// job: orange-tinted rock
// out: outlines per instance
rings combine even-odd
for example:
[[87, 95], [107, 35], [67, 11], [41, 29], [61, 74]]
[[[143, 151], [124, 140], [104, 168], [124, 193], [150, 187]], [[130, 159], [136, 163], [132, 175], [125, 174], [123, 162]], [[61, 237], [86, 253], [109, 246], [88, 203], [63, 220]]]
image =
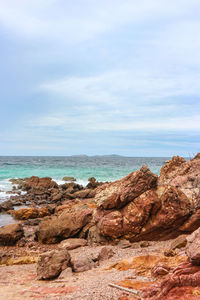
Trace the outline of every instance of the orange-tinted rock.
[[24, 208], [12, 211], [11, 212], [12, 215], [15, 219], [20, 220], [25, 220], [30, 219], [41, 218], [45, 216], [49, 216], [50, 214], [49, 210], [45, 207], [37, 208], [33, 208], [33, 207], [31, 208]]
[[95, 199], [98, 206], [105, 209], [120, 208], [124, 206], [146, 191], [150, 189], [155, 187], [157, 183], [157, 175], [153, 174], [145, 165], [139, 171], [133, 172], [124, 178], [120, 180], [111, 183], [105, 184], [97, 188], [96, 193]]
[[91, 221], [92, 217], [92, 209], [91, 209], [84, 208], [79, 210], [69, 213], [68, 211], [64, 211], [58, 216], [54, 216], [48, 219], [49, 220], [44, 220], [40, 223], [37, 235], [39, 241], [49, 244], [58, 242], [69, 237], [72, 237], [76, 235], [85, 225]]
[[23, 229], [21, 224], [11, 224], [9, 225], [0, 227], [0, 245], [15, 245], [17, 241], [23, 237], [24, 233]]
[[151, 190], [144, 193], [125, 206], [125, 207], [119, 210], [113, 210], [110, 212], [107, 210], [97, 210], [95, 218], [98, 223], [98, 227], [101, 235], [111, 238], [115, 238], [124, 237], [133, 241], [146, 240], [144, 239], [151, 240], [166, 239], [166, 236], [172, 238], [177, 236], [176, 230], [189, 216], [191, 212], [191, 206], [189, 200], [181, 191], [174, 187], [161, 187], [156, 190]]
[[29, 190], [30, 189], [38, 190], [43, 191], [47, 189], [53, 188], [57, 188], [58, 186], [56, 182], [51, 179], [53, 178], [47, 177], [40, 178], [36, 176], [31, 176], [33, 177], [28, 178], [25, 183], [25, 189]]

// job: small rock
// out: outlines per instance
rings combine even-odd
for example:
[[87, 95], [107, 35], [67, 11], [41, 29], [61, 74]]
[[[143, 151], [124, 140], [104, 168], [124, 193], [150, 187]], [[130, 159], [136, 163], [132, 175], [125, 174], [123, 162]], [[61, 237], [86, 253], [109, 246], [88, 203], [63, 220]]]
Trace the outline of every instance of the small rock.
[[150, 242], [146, 241], [142, 241], [140, 244], [141, 249], [142, 248], [149, 247], [151, 245]]
[[70, 255], [68, 251], [66, 250], [61, 250], [59, 251], [53, 250], [48, 252], [42, 253], [39, 257], [39, 259], [37, 265], [37, 275], [38, 279], [42, 280], [53, 279], [59, 276], [61, 272], [69, 266], [70, 260]]
[[131, 247], [132, 245], [130, 242], [130, 241], [123, 239], [125, 240], [120, 240], [118, 244], [119, 247], [123, 249]]
[[59, 248], [64, 249], [70, 250], [75, 249], [79, 247], [86, 246], [87, 244], [87, 240], [83, 239], [75, 238], [68, 238], [70, 239], [63, 240], [58, 246]]
[[112, 257], [115, 253], [112, 249], [113, 248], [109, 247], [105, 246], [106, 247], [102, 247], [98, 256], [98, 259], [99, 261], [108, 259]]

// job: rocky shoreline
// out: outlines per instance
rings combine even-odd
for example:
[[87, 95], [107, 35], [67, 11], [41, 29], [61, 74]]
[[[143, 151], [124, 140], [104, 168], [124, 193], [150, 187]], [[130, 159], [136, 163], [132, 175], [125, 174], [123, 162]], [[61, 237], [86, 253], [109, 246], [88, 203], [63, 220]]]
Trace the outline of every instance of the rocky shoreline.
[[[154, 300], [163, 299], [200, 299], [200, 153], [188, 161], [178, 156], [174, 157], [161, 168], [160, 177], [153, 173], [145, 166], [120, 180], [108, 183], [97, 182], [93, 177], [89, 179], [88, 185], [84, 187], [76, 183], [74, 178], [69, 182], [59, 185], [49, 177], [41, 178], [34, 176], [29, 178], [12, 180], [13, 188], [17, 195], [0, 204], [0, 212], [9, 214], [15, 219], [17, 223], [0, 227], [0, 265], [1, 270], [0, 283], [2, 299], [119, 299], [123, 300], [134, 299], [150, 299]], [[109, 286], [109, 282], [119, 286], [132, 289], [132, 293]], [[17, 279], [18, 273], [22, 274], [18, 284]]]

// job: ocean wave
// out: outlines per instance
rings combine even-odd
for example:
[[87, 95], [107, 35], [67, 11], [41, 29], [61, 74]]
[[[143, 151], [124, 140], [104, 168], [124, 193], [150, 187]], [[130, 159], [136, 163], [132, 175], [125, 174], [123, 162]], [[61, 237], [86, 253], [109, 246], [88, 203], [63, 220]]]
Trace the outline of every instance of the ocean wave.
[[[81, 185], [85, 187], [88, 183], [88, 180], [86, 180], [78, 179], [74, 182]], [[62, 184], [72, 182], [70, 181], [64, 181], [60, 179], [53, 179], [57, 184], [61, 185]]]

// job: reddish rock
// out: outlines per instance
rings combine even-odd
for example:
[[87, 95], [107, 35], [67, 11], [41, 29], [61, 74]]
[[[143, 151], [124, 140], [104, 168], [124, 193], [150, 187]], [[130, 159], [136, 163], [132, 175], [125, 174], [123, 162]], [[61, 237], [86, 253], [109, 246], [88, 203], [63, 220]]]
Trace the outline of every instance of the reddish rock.
[[17, 241], [23, 237], [24, 233], [23, 229], [21, 224], [11, 224], [9, 225], [0, 227], [0, 244], [1, 246], [8, 245], [8, 246], [15, 245]]
[[182, 158], [177, 156], [172, 158], [172, 160], [168, 161], [165, 166], [161, 167], [160, 176], [158, 182], [159, 185], [168, 185], [176, 187], [180, 189], [188, 198], [193, 205], [196, 210], [200, 207], [200, 160], [199, 158], [200, 154], [197, 154], [192, 160], [186, 161]]
[[33, 176], [29, 178], [25, 181], [25, 188], [26, 190], [30, 190], [30, 189], [43, 191], [52, 188], [57, 188], [58, 186], [56, 182], [51, 179], [53, 178], [47, 177], [40, 178], [36, 176]]
[[164, 264], [157, 264], [159, 265], [154, 266], [151, 271], [151, 273], [152, 277], [156, 277], [165, 275], [169, 273], [170, 269], [171, 268]]
[[30, 207], [32, 208], [24, 208], [16, 210], [11, 211], [12, 216], [16, 219], [19, 220], [25, 220], [30, 219], [41, 218], [45, 216], [50, 216], [50, 212], [49, 211], [46, 207], [36, 208]]
[[143, 295], [142, 295], [144, 299], [160, 300], [165, 299], [165, 295], [166, 297], [170, 291], [175, 288], [185, 287], [189, 286], [190, 287], [196, 287], [200, 285], [200, 266], [195, 266], [188, 262], [187, 262], [180, 264], [178, 267], [173, 270], [172, 274], [169, 275], [165, 277], [165, 278], [160, 284], [154, 285], [151, 287], [143, 290]]
[[49, 244], [58, 242], [64, 239], [75, 236], [86, 224], [90, 222], [92, 218], [92, 214], [93, 210], [91, 209], [84, 208], [70, 213], [68, 211], [64, 211], [58, 216], [54, 216], [49, 219], [43, 221], [39, 224], [39, 228], [37, 234], [38, 240], [41, 242]]
[[139, 171], [133, 172], [124, 178], [120, 180], [111, 183], [105, 184], [97, 188], [96, 193], [95, 199], [97, 203], [98, 207], [101, 207], [105, 209], [120, 208], [124, 206], [146, 191], [150, 189], [155, 187], [157, 183], [157, 175], [153, 174], [145, 165]]
[[153, 240], [166, 239], [170, 236], [172, 238], [177, 236], [176, 230], [189, 216], [191, 212], [191, 206], [187, 197], [178, 189], [174, 187], [160, 187], [159, 189], [147, 191], [120, 210], [113, 210], [109, 212], [108, 210], [97, 210], [95, 218], [98, 223], [98, 227], [101, 235], [111, 238], [126, 238], [132, 241], [147, 240]]
[[195, 231], [189, 236], [187, 238], [187, 242], [186, 253], [191, 263], [195, 265], [200, 265], [200, 228]]
[[37, 275], [38, 279], [42, 279], [44, 280], [49, 279], [53, 279], [59, 276], [61, 272], [65, 269], [66, 269], [70, 262], [70, 255], [67, 250], [63, 250], [57, 251], [53, 250], [48, 252], [42, 253], [39, 257], [39, 259], [37, 265]]

